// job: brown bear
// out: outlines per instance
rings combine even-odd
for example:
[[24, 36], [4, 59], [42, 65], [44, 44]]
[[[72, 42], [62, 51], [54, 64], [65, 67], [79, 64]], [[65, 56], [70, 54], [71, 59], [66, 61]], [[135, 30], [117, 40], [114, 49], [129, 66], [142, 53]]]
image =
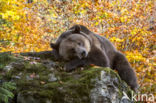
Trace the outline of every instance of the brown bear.
[[62, 58], [63, 60], [67, 60], [68, 62], [65, 66], [65, 70], [67, 71], [71, 71], [78, 67], [85, 66], [92, 64], [99, 66], [105, 67], [109, 67], [115, 70], [117, 70], [122, 80], [126, 81], [127, 84], [134, 90], [136, 90], [138, 87], [137, 78], [135, 73], [125, 56], [115, 48], [111, 42], [107, 39], [90, 31], [89, 29], [84, 26], [80, 25], [76, 25], [74, 26], [65, 32], [61, 34], [58, 38], [55, 43], [51, 43], [51, 47], [53, 48], [53, 52], [57, 58]]

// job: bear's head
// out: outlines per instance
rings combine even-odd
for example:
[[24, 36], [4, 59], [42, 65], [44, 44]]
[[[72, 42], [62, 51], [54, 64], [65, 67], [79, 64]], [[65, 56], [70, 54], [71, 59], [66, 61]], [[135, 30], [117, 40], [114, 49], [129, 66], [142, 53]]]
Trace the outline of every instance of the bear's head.
[[63, 57], [64, 60], [70, 60], [75, 58], [79, 58], [80, 59], [85, 58], [87, 57], [89, 52], [90, 52], [91, 46], [90, 42], [85, 36], [78, 34], [75, 34], [71, 35], [61, 41], [59, 48], [59, 54], [62, 58]]
[[74, 58], [78, 58], [81, 59], [87, 57], [88, 54], [91, 48], [91, 40], [89, 36], [85, 33], [81, 31], [82, 27], [81, 29], [80, 25], [75, 25], [74, 27], [65, 32], [63, 32], [57, 40], [56, 43], [52, 43], [50, 44], [54, 51], [55, 49], [64, 60], [70, 60]]
[[71, 28], [68, 30], [62, 33], [58, 38], [55, 43], [50, 42], [52, 43], [50, 43], [51, 48], [57, 50], [58, 51], [60, 43], [61, 43], [63, 39], [66, 39], [69, 35], [76, 34], [74, 33], [80, 34], [81, 30], [81, 27], [78, 25], [76, 25], [72, 28]]

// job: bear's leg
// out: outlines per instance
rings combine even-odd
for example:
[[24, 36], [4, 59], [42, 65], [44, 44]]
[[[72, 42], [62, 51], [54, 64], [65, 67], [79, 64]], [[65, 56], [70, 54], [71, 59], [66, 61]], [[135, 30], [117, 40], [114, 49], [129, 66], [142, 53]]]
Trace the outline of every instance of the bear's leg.
[[110, 67], [110, 60], [109, 60], [107, 55], [106, 55], [105, 51], [103, 51], [95, 47], [94, 48], [89, 54], [88, 57], [89, 58], [88, 61], [92, 64], [99, 66], [106, 67]]
[[136, 75], [134, 71], [130, 65], [128, 61], [124, 55], [122, 53], [118, 52], [117, 52], [114, 58], [113, 65], [113, 69], [117, 70], [122, 80], [124, 80], [131, 88], [132, 89], [135, 91], [137, 90], [138, 86], [137, 79]]
[[78, 67], [86, 66], [92, 64], [99, 66], [106, 67], [110, 67], [109, 59], [108, 58], [106, 54], [104, 54], [106, 53], [96, 48], [93, 49], [95, 50], [92, 50], [89, 54], [87, 58], [81, 59], [76, 59], [72, 60], [65, 65], [65, 70], [67, 71], [71, 71], [77, 68]]
[[51, 53], [55, 60], [61, 60], [61, 58], [57, 50], [55, 49], [53, 49]]
[[87, 58], [83, 59], [75, 59], [70, 61], [66, 64], [65, 65], [64, 67], [67, 72], [69, 72], [77, 68], [78, 67], [85, 66], [90, 64], [87, 59]]

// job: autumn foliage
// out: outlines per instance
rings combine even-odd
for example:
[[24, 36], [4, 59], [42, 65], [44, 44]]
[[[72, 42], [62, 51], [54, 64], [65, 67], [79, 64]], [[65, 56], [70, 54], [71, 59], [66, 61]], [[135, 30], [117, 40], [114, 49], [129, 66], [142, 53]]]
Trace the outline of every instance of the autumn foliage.
[[59, 35], [70, 27], [75, 24], [81, 24], [87, 26], [90, 30], [106, 37], [113, 42], [116, 47], [126, 55], [129, 61], [136, 70], [139, 81], [140, 87], [140, 91], [143, 93], [156, 93], [156, 67], [156, 50], [156, 15], [155, 17], [156, 11], [154, 7], [156, 7], [156, 3], [152, 0], [55, 0], [35, 0], [31, 3], [28, 3], [24, 0], [0, 0], [0, 52], [10, 51], [15, 53], [32, 51], [35, 52], [47, 50], [51, 50], [49, 46], [50, 41], [56, 39], [58, 35]]

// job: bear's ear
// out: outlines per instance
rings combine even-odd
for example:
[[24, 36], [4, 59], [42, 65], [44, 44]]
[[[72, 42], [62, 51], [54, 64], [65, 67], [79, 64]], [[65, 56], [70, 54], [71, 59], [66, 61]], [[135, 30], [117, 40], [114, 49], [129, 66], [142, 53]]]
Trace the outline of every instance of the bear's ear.
[[79, 25], [75, 25], [73, 32], [76, 33], [80, 33], [81, 29]]
[[54, 43], [50, 43], [50, 47], [53, 49], [57, 49], [57, 45]]

